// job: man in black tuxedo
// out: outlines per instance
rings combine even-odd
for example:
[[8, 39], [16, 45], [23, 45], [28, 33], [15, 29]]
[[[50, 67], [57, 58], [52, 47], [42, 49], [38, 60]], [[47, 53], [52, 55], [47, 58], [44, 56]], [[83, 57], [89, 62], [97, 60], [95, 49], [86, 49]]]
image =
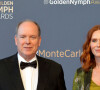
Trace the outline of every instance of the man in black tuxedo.
[[12, 56], [5, 58], [1, 60], [0, 61], [0, 90], [66, 90], [66, 88], [65, 84], [63, 71], [61, 65], [51, 60], [45, 58], [39, 57], [41, 56], [36, 55], [36, 53], [41, 42], [41, 34], [39, 25], [35, 22], [30, 20], [27, 20], [20, 22], [17, 27], [15, 38], [15, 43], [17, 47], [18, 53]]

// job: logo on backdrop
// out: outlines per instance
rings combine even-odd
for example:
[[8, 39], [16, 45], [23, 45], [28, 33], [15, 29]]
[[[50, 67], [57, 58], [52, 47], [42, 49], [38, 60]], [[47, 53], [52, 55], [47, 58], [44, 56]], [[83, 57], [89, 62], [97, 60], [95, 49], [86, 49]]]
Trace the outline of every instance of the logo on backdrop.
[[80, 57], [82, 53], [83, 52], [79, 49], [80, 50], [73, 50], [67, 49], [63, 51], [63, 50], [50, 51], [48, 49], [47, 51], [45, 50], [38, 50], [37, 53], [40, 57], [41, 56], [49, 58], [53, 57], [56, 58], [54, 57], [59, 58], [65, 58], [63, 57], [69, 58]]
[[67, 4], [72, 5], [70, 4], [75, 5], [83, 5], [96, 4], [100, 4], [100, 0], [44, 0], [44, 4], [49, 4], [54, 5], [52, 4], [57, 5], [55, 4], [64, 5], [69, 5]]
[[0, 1], [0, 19], [13, 19], [13, 1]]

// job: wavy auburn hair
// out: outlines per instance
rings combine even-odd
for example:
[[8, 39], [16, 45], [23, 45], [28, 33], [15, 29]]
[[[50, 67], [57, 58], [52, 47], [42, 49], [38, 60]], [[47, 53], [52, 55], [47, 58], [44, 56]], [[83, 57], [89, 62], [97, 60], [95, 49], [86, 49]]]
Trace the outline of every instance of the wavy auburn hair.
[[80, 58], [81, 64], [82, 64], [82, 68], [87, 72], [88, 72], [90, 68], [94, 68], [96, 65], [95, 59], [93, 54], [91, 50], [90, 44], [92, 36], [95, 31], [100, 30], [100, 25], [95, 25], [94, 27], [89, 30], [87, 34], [87, 38], [84, 44], [83, 45], [83, 52]]

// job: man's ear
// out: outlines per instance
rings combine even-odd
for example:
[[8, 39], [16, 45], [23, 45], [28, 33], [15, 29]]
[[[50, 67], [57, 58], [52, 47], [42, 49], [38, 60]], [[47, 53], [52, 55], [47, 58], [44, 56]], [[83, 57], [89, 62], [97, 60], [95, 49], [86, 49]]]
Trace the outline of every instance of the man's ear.
[[39, 47], [41, 43], [41, 35], [39, 38]]
[[16, 34], [14, 38], [15, 40], [15, 44], [17, 47], [17, 38]]

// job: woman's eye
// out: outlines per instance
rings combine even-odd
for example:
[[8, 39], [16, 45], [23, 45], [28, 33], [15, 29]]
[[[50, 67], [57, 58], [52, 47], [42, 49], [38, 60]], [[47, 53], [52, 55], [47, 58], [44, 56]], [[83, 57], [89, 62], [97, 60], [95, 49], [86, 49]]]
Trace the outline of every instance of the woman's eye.
[[98, 40], [96, 39], [92, 39], [92, 42], [96, 42]]

